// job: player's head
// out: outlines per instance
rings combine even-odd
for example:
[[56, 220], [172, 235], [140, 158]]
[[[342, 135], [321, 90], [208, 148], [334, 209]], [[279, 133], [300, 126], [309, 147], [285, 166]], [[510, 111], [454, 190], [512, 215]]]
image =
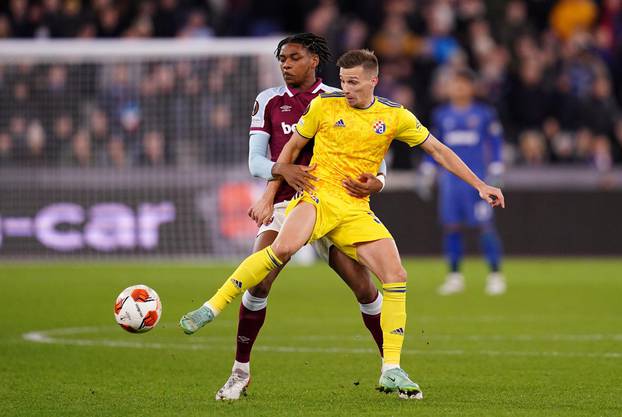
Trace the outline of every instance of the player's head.
[[341, 87], [350, 106], [361, 108], [369, 105], [373, 97], [373, 91], [378, 82], [378, 61], [375, 55], [372, 51], [365, 49], [359, 50], [352, 50], [345, 53], [338, 59], [337, 65], [340, 69], [340, 75]]
[[466, 68], [456, 70], [453, 74], [452, 74], [448, 91], [448, 95], [451, 102], [455, 104], [467, 104], [472, 101], [475, 95], [475, 90], [476, 76], [474, 72]]
[[310, 80], [315, 80], [317, 70], [330, 59], [331, 55], [326, 41], [323, 37], [310, 33], [301, 33], [287, 37], [280, 41], [275, 52], [276, 57], [279, 61], [283, 77], [288, 86], [297, 87]]

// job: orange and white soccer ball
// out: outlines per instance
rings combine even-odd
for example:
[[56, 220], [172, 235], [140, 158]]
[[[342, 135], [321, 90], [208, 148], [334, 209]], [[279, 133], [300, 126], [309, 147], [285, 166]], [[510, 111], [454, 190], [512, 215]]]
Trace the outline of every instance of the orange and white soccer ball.
[[144, 285], [134, 285], [123, 290], [116, 299], [114, 310], [115, 318], [118, 324], [124, 329], [132, 333], [144, 333], [154, 328], [160, 320], [162, 309], [160, 299], [156, 291], [149, 287]]

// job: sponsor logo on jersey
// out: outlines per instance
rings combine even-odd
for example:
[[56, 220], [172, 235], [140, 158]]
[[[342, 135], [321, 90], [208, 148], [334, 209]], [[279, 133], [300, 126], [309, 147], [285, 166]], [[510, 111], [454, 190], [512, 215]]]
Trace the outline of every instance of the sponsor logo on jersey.
[[449, 146], [474, 146], [478, 144], [480, 140], [479, 135], [477, 131], [467, 130], [454, 130], [446, 134], [444, 138], [444, 142]]
[[286, 105], [282, 105], [284, 106], [280, 106], [280, 110], [283, 112], [290, 112], [292, 108], [292, 106]]
[[281, 127], [283, 131], [284, 134], [291, 134], [293, 131], [293, 125], [288, 124], [284, 122], [281, 122]]
[[386, 129], [386, 124], [381, 120], [377, 121], [372, 125], [372, 126], [376, 134], [381, 134], [385, 133]]
[[334, 126], [337, 127], [345, 127], [345, 123], [344, 123], [343, 119], [339, 119], [335, 124]]

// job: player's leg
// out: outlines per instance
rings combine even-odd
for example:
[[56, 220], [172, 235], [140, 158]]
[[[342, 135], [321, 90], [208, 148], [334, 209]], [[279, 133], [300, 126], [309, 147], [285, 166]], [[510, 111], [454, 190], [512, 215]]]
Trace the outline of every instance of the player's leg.
[[[225, 383], [216, 394], [216, 400], [236, 400], [246, 393], [246, 388], [250, 382], [250, 358], [252, 347], [265, 320], [267, 308], [267, 297], [273, 282], [282, 268], [277, 268], [269, 273], [257, 286], [250, 288], [243, 294], [239, 312], [236, 340], [236, 352], [231, 374]], [[278, 231], [271, 228], [260, 233], [256, 238], [253, 249], [253, 253], [261, 250], [273, 243], [277, 235]], [[273, 223], [278, 223], [276, 229], [280, 228], [285, 214], [280, 212], [281, 218], [273, 220]], [[280, 208], [275, 208], [275, 219], [278, 215], [277, 212]]]
[[282, 262], [288, 262], [292, 255], [294, 254], [308, 242], [311, 237], [316, 221], [316, 207], [311, 203], [304, 201], [300, 201], [289, 213], [285, 221], [281, 230], [273, 243], [270, 247], [273, 251], [274, 255]]
[[463, 213], [464, 203], [460, 197], [460, 189], [445, 179], [439, 188], [439, 215], [443, 230], [443, 246], [446, 260], [448, 264], [448, 273], [444, 282], [438, 289], [438, 293], [442, 295], [448, 295], [460, 292], [464, 290], [464, 277], [460, 271], [460, 268], [463, 256], [463, 233], [461, 223], [464, 217]]
[[315, 225], [316, 213], [315, 207], [310, 203], [303, 201], [297, 203], [289, 215], [273, 244], [251, 255], [244, 260], [213, 296], [200, 308], [184, 315], [180, 321], [180, 325], [186, 334], [192, 334], [211, 321], [235, 298], [241, 294], [248, 288], [253, 287], [263, 280], [271, 271], [281, 267], [299, 249], [308, 241], [312, 234]]
[[[266, 278], [254, 287], [248, 289], [243, 295], [240, 307], [237, 337], [236, 362], [248, 366], [253, 345], [262, 326], [265, 320], [267, 307], [267, 300], [272, 284], [276, 279], [282, 268], [277, 268], [269, 273]], [[277, 231], [268, 231], [261, 234], [255, 241], [254, 252], [261, 250], [273, 243], [277, 235]]]
[[448, 273], [444, 283], [438, 289], [438, 293], [442, 295], [448, 295], [457, 293], [463, 291], [465, 286], [464, 281], [464, 277], [460, 270], [463, 254], [463, 233], [461, 225], [453, 223], [443, 225], [443, 244], [445, 255], [448, 265]]
[[490, 271], [487, 277], [485, 292], [490, 295], [499, 295], [505, 293], [507, 285], [504, 277], [500, 269], [501, 265], [502, 245], [494, 224], [493, 211], [491, 207], [485, 202], [479, 199], [473, 202], [472, 207], [472, 218], [470, 218], [470, 223], [478, 228], [480, 233], [480, 246], [483, 254], [489, 266]]
[[490, 271], [487, 277], [485, 291], [489, 295], [500, 295], [506, 292], [507, 288], [506, 280], [501, 270], [501, 266], [502, 246], [495, 227], [491, 223], [490, 227], [486, 227], [481, 229], [480, 239], [483, 253], [490, 267]]
[[407, 274], [402, 265], [398, 250], [393, 239], [386, 238], [357, 245], [356, 250], [359, 261], [373, 272], [382, 281], [384, 296], [381, 317], [381, 323], [384, 341], [383, 345], [384, 359], [382, 373], [379, 383], [379, 389], [386, 392], [399, 391], [400, 397], [420, 399], [422, 395], [420, 387], [408, 377], [406, 373], [400, 366], [400, 360], [406, 325], [406, 290]]
[[345, 254], [331, 244], [328, 250], [328, 262], [330, 266], [342, 279], [349, 287], [356, 297], [359, 304], [364, 324], [369, 331], [378, 347], [381, 356], [383, 355], [382, 351], [383, 339], [381, 324], [382, 295], [378, 290], [372, 280], [368, 269]]

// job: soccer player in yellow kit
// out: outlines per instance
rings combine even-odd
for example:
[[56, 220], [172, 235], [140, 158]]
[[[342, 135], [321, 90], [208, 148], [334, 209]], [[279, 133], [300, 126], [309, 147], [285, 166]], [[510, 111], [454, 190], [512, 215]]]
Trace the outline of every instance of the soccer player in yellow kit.
[[[309, 140], [315, 138], [314, 152], [310, 166], [315, 168], [312, 172], [316, 179], [306, 189], [298, 188], [299, 194], [288, 206], [286, 221], [273, 244], [245, 259], [213, 297], [201, 307], [183, 316], [179, 325], [190, 335], [212, 320], [236, 297], [265, 278], [270, 271], [280, 266], [305, 244], [326, 236], [344, 253], [369, 268], [381, 280], [384, 296], [381, 316], [384, 358], [378, 389], [385, 392], [398, 392], [400, 397], [419, 399], [423, 397], [421, 389], [399, 365], [406, 323], [406, 272], [402, 266], [398, 250], [390, 233], [369, 208], [369, 198], [357, 198], [348, 193], [349, 181], [367, 172], [376, 172], [392, 140], [400, 140], [412, 146], [420, 146], [442, 166], [478, 190], [480, 196], [493, 207], [505, 207], [503, 194], [500, 189], [488, 185], [478, 178], [456, 154], [431, 135], [412, 113], [398, 104], [372, 94], [378, 82], [378, 62], [373, 52], [366, 50], [353, 50], [342, 55], [337, 62], [343, 92], [323, 94], [313, 100], [297, 124], [295, 132], [280, 154], [277, 163], [291, 163]], [[266, 193], [274, 193], [280, 184], [277, 180], [267, 186]]]

